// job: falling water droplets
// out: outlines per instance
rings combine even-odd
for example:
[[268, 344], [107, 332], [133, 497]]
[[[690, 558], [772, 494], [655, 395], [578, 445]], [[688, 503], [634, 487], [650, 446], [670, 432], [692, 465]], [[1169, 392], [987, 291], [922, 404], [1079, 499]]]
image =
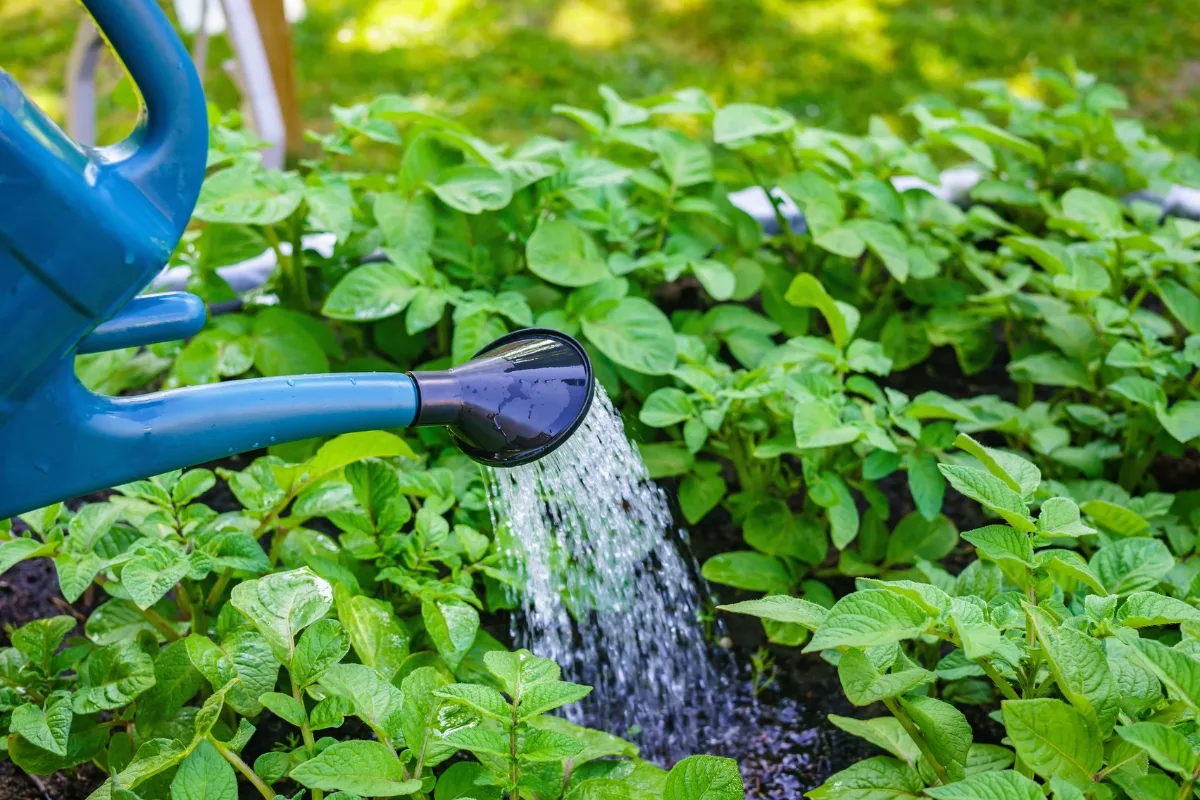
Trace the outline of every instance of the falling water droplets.
[[286, 383], [289, 387], [293, 387], [296, 385], [296, 381], [293, 379], [287, 379]]
[[706, 725], [720, 722], [720, 672], [713, 664], [698, 618], [700, 604], [695, 577], [672, 536], [674, 527], [664, 493], [649, 478], [638, 452], [626, 436], [620, 418], [599, 386], [590, 411], [580, 429], [554, 453], [534, 463], [510, 469], [489, 470], [489, 504], [511, 566], [524, 582], [521, 613], [514, 616], [514, 636], [534, 653], [560, 662], [566, 678], [596, 687], [590, 698], [566, 710], [570, 719], [621, 735], [639, 729], [643, 757], [671, 762], [692, 752], [702, 743]]

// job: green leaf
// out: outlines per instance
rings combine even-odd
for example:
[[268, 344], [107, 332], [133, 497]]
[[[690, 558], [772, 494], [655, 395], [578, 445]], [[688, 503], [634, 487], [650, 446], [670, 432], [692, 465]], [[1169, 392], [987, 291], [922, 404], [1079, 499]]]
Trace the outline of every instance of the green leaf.
[[170, 784], [171, 800], [238, 800], [237, 778], [232, 767], [208, 741], [202, 741], [190, 755], [182, 761]]
[[894, 758], [878, 756], [863, 760], [829, 777], [821, 787], [806, 795], [813, 800], [896, 800], [921, 797], [925, 785], [917, 771], [910, 766]]
[[524, 721], [546, 712], [570, 703], [576, 702], [591, 693], [593, 687], [555, 680], [536, 684], [523, 691], [519, 700], [518, 719]]
[[522, 761], [538, 763], [545, 762], [560, 762], [578, 755], [583, 751], [583, 744], [569, 735], [549, 730], [534, 729], [527, 731], [520, 744], [519, 757]]
[[815, 449], [832, 447], [857, 441], [862, 434], [858, 428], [842, 424], [835, 408], [825, 400], [802, 398], [797, 399], [793, 413], [793, 431], [798, 449]]
[[1044, 795], [1038, 784], [1026, 777], [1012, 770], [980, 772], [948, 785], [927, 788], [924, 793], [938, 800], [1044, 800]]
[[716, 144], [729, 144], [743, 140], [769, 136], [790, 130], [795, 124], [795, 119], [785, 111], [754, 104], [737, 103], [726, 106], [718, 110], [713, 121], [713, 136]]
[[959, 492], [998, 514], [1018, 530], [1033, 532], [1036, 528], [1029, 514], [1028, 507], [1017, 492], [1012, 489], [1002, 480], [988, 473], [968, 467], [939, 464], [939, 469], [953, 487]]
[[291, 678], [301, 687], [305, 687], [317, 681], [328, 668], [342, 659], [348, 651], [350, 646], [349, 636], [338, 621], [334, 619], [321, 619], [305, 629], [293, 654], [290, 669]]
[[1140, 657], [1142, 662], [1158, 679], [1172, 697], [1185, 703], [1194, 711], [1200, 711], [1200, 661], [1180, 651], [1172, 649], [1155, 640], [1138, 638], [1134, 636], [1122, 637], [1123, 641], [1134, 648]]
[[477, 711], [484, 715], [500, 721], [511, 721], [511, 706], [498, 691], [488, 686], [473, 684], [452, 684], [434, 692], [434, 696], [464, 705]]
[[654, 148], [659, 157], [662, 168], [676, 188], [688, 187], [714, 180], [713, 159], [709, 149], [704, 143], [690, 138], [676, 131], [668, 130], [657, 130], [653, 138]]
[[1011, 489], [1019, 494], [1022, 499], [1031, 498], [1042, 481], [1040, 471], [1035, 465], [1021, 457], [1004, 451], [986, 447], [980, 444], [968, 435], [960, 433], [955, 440], [955, 446], [968, 452], [979, 460], [992, 475], [1000, 479]]
[[786, 591], [791, 584], [791, 578], [781, 562], [773, 557], [750, 551], [737, 551], [718, 554], [708, 559], [702, 567], [702, 574], [705, 579], [713, 582], [751, 591], [774, 592]]
[[902, 695], [926, 683], [934, 681], [936, 677], [932, 672], [919, 668], [909, 668], [890, 673], [882, 673], [861, 649], [848, 648], [842, 655], [838, 665], [838, 675], [847, 699], [856, 706], [866, 706], [882, 700]]
[[823, 622], [828, 613], [828, 609], [809, 601], [784, 595], [769, 595], [759, 599], [718, 606], [719, 609], [735, 613], [750, 615], [779, 622], [801, 625], [814, 632]]
[[252, 716], [262, 711], [259, 696], [274, 688], [280, 666], [265, 638], [257, 632], [243, 629], [230, 634], [218, 646], [206, 637], [193, 634], [183, 640], [192, 664], [215, 690], [225, 689], [227, 704], [241, 715]]
[[814, 172], [805, 172], [786, 176], [779, 181], [779, 186], [803, 211], [806, 224], [819, 240], [819, 246], [836, 252], [840, 249], [849, 252], [856, 248], [860, 254], [864, 245], [860, 236], [849, 228], [838, 228], [845, 216], [845, 208], [837, 189], [829, 182]]
[[18, 538], [0, 543], [0, 575], [22, 561], [40, 555], [48, 555], [53, 552], [52, 548], [33, 538]]
[[640, 421], [652, 427], [666, 427], [683, 421], [695, 415], [696, 410], [688, 395], [680, 389], [669, 387], [654, 390], [646, 399], [639, 414]]
[[153, 686], [155, 681], [153, 662], [149, 655], [132, 642], [112, 644], [94, 651], [79, 666], [79, 687], [73, 698], [73, 709], [76, 714], [88, 714], [104, 710], [113, 710], [126, 705]]
[[617, 364], [639, 373], [650, 375], [663, 375], [670, 372], [676, 361], [675, 334], [668, 317], [649, 301], [642, 298], [626, 297], [619, 300], [598, 317], [585, 316], [581, 321], [584, 334], [603, 354]]
[[1148, 379], [1136, 376], [1125, 376], [1107, 386], [1107, 390], [1129, 401], [1134, 404], [1153, 409], [1165, 408], [1167, 404], [1167, 398], [1165, 392], [1159, 384]]
[[360, 662], [375, 669], [383, 680], [390, 681], [409, 654], [409, 634], [396, 618], [390, 603], [360, 595], [352, 597], [343, 587], [339, 586], [335, 590], [338, 617], [349, 636], [350, 642]]
[[1200, 435], [1200, 402], [1187, 400], [1175, 403], [1169, 410], [1156, 409], [1156, 416], [1159, 422], [1170, 435], [1181, 443], [1187, 443]]
[[452, 339], [452, 362], [456, 365], [464, 363], [472, 358], [487, 345], [507, 332], [506, 326], [501, 319], [486, 313], [476, 313], [455, 324]]
[[370, 321], [382, 319], [398, 314], [406, 308], [416, 293], [417, 287], [412, 278], [404, 269], [388, 261], [362, 265], [353, 269], [341, 278], [325, 300], [321, 313], [330, 318], [355, 321]]
[[265, 376], [316, 374], [330, 371], [328, 357], [320, 345], [298, 320], [291, 316], [292, 312], [272, 306], [257, 313], [253, 323], [253, 365]]
[[937, 460], [932, 454], [921, 452], [910, 455], [907, 469], [911, 496], [918, 511], [926, 520], [933, 520], [939, 516], [943, 505], [946, 483], [938, 468]]
[[757, 550], [772, 556], [790, 556], [814, 565], [824, 561], [828, 548], [824, 533], [810, 517], [796, 518], [782, 499], [774, 498], [755, 505], [746, 518], [743, 527], [743, 537], [747, 543]]
[[1134, 593], [1128, 596], [1116, 613], [1115, 620], [1118, 624], [1133, 628], [1178, 624], [1190, 621], [1200, 621], [1200, 610], [1183, 601], [1154, 592], [1147, 591]]
[[422, 782], [417, 779], [406, 779], [403, 764], [390, 747], [376, 741], [355, 740], [334, 743], [314, 758], [300, 764], [291, 771], [290, 778], [311, 789], [349, 792], [365, 797], [388, 797], [413, 794], [421, 790]]
[[463, 725], [472, 725], [478, 722], [473, 712], [465, 708], [456, 710], [445, 701], [435, 696], [436, 691], [450, 684], [451, 680], [438, 669], [431, 667], [419, 667], [407, 675], [401, 683], [402, 707], [399, 720], [404, 742], [413, 752], [424, 755], [424, 762], [432, 767], [456, 755], [458, 748], [444, 740], [445, 734]]
[[852, 307], [834, 300], [815, 277], [807, 273], [801, 273], [794, 278], [788, 288], [784, 297], [785, 301], [795, 306], [816, 308], [825, 318], [835, 345], [843, 349], [852, 337], [858, 322], [858, 311]]
[[1103, 746], [1097, 732], [1081, 713], [1060, 700], [1048, 699], [1007, 700], [1002, 703], [1002, 715], [1007, 734], [1018, 755], [1036, 774], [1045, 779], [1058, 777], [1080, 788], [1089, 788], [1092, 783], [1092, 777], [1103, 763]]
[[717, 474], [703, 475], [692, 472], [681, 482], [678, 493], [679, 506], [689, 524], [695, 525], [720, 503], [726, 492], [726, 484], [723, 478]]
[[963, 776], [973, 736], [972, 729], [965, 716], [951, 704], [929, 697], [915, 695], [907, 698], [899, 697], [899, 704], [918, 727], [937, 761], [943, 765], [952, 777]]
[[878, 717], [866, 720], [829, 714], [827, 718], [829, 722], [846, 732], [859, 737], [885, 750], [910, 765], [915, 765], [920, 755], [920, 751], [898, 720], [890, 716]]
[[1161, 540], [1145, 538], [1131, 538], [1118, 540], [1102, 547], [1090, 559], [1089, 566], [1111, 594], [1123, 595], [1153, 589], [1175, 565], [1175, 560], [1166, 545]]
[[590, 235], [569, 220], [556, 219], [541, 221], [526, 245], [526, 257], [529, 268], [534, 274], [553, 284], [571, 287], [588, 286], [606, 278], [611, 277], [603, 256]]
[[880, 259], [889, 273], [899, 282], [903, 283], [907, 280], [909, 273], [908, 243], [900, 229], [894, 225], [876, 220], [859, 218], [850, 221], [847, 226], [862, 238], [868, 249]]
[[734, 759], [700, 755], [688, 757], [678, 762], [668, 773], [663, 793], [663, 800], [742, 800], [745, 791], [737, 763]]
[[463, 601], [452, 597], [422, 597], [421, 609], [427, 632], [445, 661], [452, 669], [456, 668], [472, 645], [479, 627], [479, 615], [475, 608]]
[[[332, 606], [333, 598], [331, 585], [306, 567], [288, 572], [276, 573], [238, 584], [231, 593], [231, 602], [259, 631], [266, 640], [281, 663], [291, 665], [295, 636], [306, 627], [325, 616]], [[311, 464], [315, 464], [323, 458], [320, 450]]]
[[142, 554], [126, 562], [121, 572], [121, 584], [138, 607], [144, 610], [149, 609], [165, 596], [178, 582], [188, 575], [190, 563], [186, 554], [178, 547], [163, 544], [145, 548]]
[[1063, 497], [1054, 497], [1043, 502], [1039, 514], [1036, 526], [1037, 533], [1053, 536], [1067, 536], [1076, 537], [1096, 533], [1093, 529], [1080, 522], [1080, 510], [1078, 506], [1073, 500]]
[[442, 173], [437, 184], [426, 182], [427, 187], [445, 204], [466, 214], [475, 215], [488, 211], [497, 211], [506, 207], [512, 201], [513, 189], [510, 179], [506, 175], [488, 167], [467, 165], [453, 168]]
[[297, 727], [301, 726], [307, 722], [307, 715], [303, 704], [291, 696], [276, 692], [266, 692], [259, 697], [259, 702], [268, 710], [285, 721]]
[[405, 701], [401, 690], [383, 679], [371, 668], [360, 664], [336, 664], [328, 669], [319, 680], [319, 684], [326, 692], [349, 702], [353, 707], [353, 713], [389, 740], [394, 739], [400, 734]]
[[804, 651], [811, 652], [837, 647], [872, 647], [918, 637], [928, 625], [928, 617], [922, 608], [910, 599], [884, 590], [868, 590], [855, 592], [842, 598], [834, 605]]
[[390, 192], [377, 195], [372, 212], [388, 246], [402, 249], [408, 252], [428, 251], [433, 244], [435, 236], [435, 212], [427, 196], [419, 194], [409, 197], [399, 193]]
[[66, 757], [68, 739], [73, 719], [72, 702], [70, 692], [58, 691], [47, 696], [43, 708], [31, 703], [20, 705], [12, 711], [9, 729], [11, 733], [18, 734], [34, 745], [59, 756]]
[[732, 297], [736, 288], [736, 277], [730, 268], [721, 262], [713, 259], [702, 259], [691, 263], [691, 269], [709, 296], [716, 300], [727, 300]]
[[212, 174], [205, 179], [193, 215], [204, 222], [240, 225], [272, 225], [286, 219], [298, 208], [304, 197], [305, 187], [303, 180], [294, 172], [267, 171], [259, 164], [243, 161]]
[[826, 472], [820, 476], [820, 482], [828, 488], [836, 501], [833, 505], [826, 506], [826, 511], [829, 521], [831, 539], [839, 551], [849, 545], [858, 534], [860, 519], [855, 501], [844, 481], [836, 473]]
[[1109, 737], [1118, 712], [1119, 698], [1116, 684], [1099, 641], [1086, 634], [1064, 625], [1060, 625], [1045, 611], [1028, 603], [1023, 603], [1028, 619], [1045, 654], [1055, 681], [1064, 697], [1098, 729], [1102, 738]]
[[1048, 386], [1091, 389], [1093, 384], [1091, 377], [1080, 364], [1057, 353], [1047, 352], [1024, 357], [1009, 363], [1007, 368], [1013, 380], [1020, 382], [1028, 382]]
[[998, 562], [1011, 562], [1033, 569], [1033, 547], [1028, 535], [1008, 526], [992, 525], [961, 534], [962, 539], [972, 544], [982, 556]]
[[55, 616], [32, 621], [11, 632], [10, 639], [13, 647], [37, 663], [49, 664], [58, 648], [65, 638], [77, 625], [75, 618], [68, 616]]
[[886, 560], [888, 564], [899, 564], [912, 563], [919, 558], [934, 561], [941, 559], [950, 553], [958, 543], [958, 532], [954, 525], [946, 516], [938, 514], [931, 520], [927, 519], [919, 513], [915, 512], [905, 516], [897, 525], [888, 541]]
[[151, 729], [173, 719], [185, 705], [200, 689], [204, 679], [192, 663], [184, 640], [177, 640], [161, 650], [154, 662], [155, 685], [143, 695], [138, 704], [137, 722], [139, 729]]
[[1164, 769], [1190, 778], [1196, 765], [1196, 759], [1192, 745], [1184, 734], [1160, 723], [1150, 722], [1137, 722], [1132, 724], [1117, 727], [1116, 732], [1122, 739], [1135, 745], [1146, 751], [1157, 764]]

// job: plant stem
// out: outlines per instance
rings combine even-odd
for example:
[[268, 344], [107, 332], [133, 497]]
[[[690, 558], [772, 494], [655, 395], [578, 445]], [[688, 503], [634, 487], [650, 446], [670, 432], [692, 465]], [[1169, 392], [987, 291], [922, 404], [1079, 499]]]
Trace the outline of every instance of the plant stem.
[[[309, 759], [315, 756], [315, 742], [312, 730], [306, 714], [301, 726], [301, 733]], [[292, 693], [293, 697], [300, 705], [302, 710], [304, 706], [303, 693], [301, 688], [293, 679], [292, 684]], [[323, 794], [322, 790], [316, 789], [312, 789], [312, 796], [313, 800], [323, 800]], [[383, 743], [387, 744], [386, 739]]]
[[900, 706], [894, 698], [886, 698], [882, 701], [888, 709], [899, 722], [912, 739], [921, 753], [927, 760], [942, 784], [948, 784], [952, 782], [946, 769], [935, 757], [916, 724]]
[[276, 794], [237, 754], [217, 739], [211, 733], [206, 736], [208, 740], [220, 754], [224, 758], [248, 780], [266, 800], [274, 800]]
[[205, 604], [208, 611], [212, 611], [232, 577], [232, 568], [226, 568], [215, 583], [206, 600]]
[[789, 248], [798, 261], [800, 252], [800, 248], [791, 227], [783, 213], [781, 203], [778, 198], [771, 193], [757, 168], [750, 159], [742, 154], [741, 159], [754, 181], [765, 192], [774, 212], [775, 217], [783, 235], [787, 241]]
[[985, 673], [1000, 690], [1003, 695], [1008, 699], [1017, 700], [1020, 698], [1007, 679], [992, 665], [985, 659], [981, 659], [977, 662]]

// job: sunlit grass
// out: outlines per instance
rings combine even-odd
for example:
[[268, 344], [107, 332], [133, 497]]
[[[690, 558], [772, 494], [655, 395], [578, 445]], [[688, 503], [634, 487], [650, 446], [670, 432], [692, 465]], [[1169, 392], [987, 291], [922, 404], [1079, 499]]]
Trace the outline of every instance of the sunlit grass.
[[557, 10], [550, 25], [549, 32], [554, 36], [576, 46], [589, 49], [610, 48], [629, 39], [634, 34], [634, 26], [622, 0], [566, 0]]

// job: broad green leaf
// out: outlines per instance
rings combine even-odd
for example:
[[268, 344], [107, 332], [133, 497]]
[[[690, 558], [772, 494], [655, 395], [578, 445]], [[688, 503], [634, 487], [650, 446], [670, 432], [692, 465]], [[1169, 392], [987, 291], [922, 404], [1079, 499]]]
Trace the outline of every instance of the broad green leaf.
[[518, 720], [528, 720], [538, 715], [570, 703], [576, 702], [591, 693], [592, 687], [557, 680], [536, 684], [523, 691], [519, 701]]
[[307, 788], [329, 791], [345, 791], [365, 797], [389, 797], [414, 794], [421, 789], [421, 780], [406, 778], [403, 764], [392, 749], [377, 741], [355, 740], [334, 743], [314, 758], [300, 764], [291, 771], [290, 777]]
[[1075, 537], [1095, 533], [1094, 529], [1083, 524], [1080, 520], [1080, 509], [1074, 501], [1065, 497], [1055, 497], [1047, 500], [1043, 503], [1040, 509], [1036, 527], [1038, 533], [1054, 536], [1068, 536]]
[[1116, 684], [1099, 641], [1086, 634], [1064, 625], [1060, 625], [1045, 611], [1028, 603], [1023, 603], [1030, 624], [1045, 654], [1055, 681], [1064, 697], [1096, 727], [1104, 739], [1109, 736], [1118, 713], [1119, 697]]
[[937, 800], [1044, 800], [1044, 795], [1038, 784], [1026, 777], [1012, 770], [1003, 770], [978, 773], [947, 785], [928, 788], [924, 792]]
[[990, 525], [985, 527], [961, 534], [962, 539], [972, 544], [982, 556], [998, 562], [1012, 562], [1030, 569], [1034, 567], [1032, 544], [1028, 535], [1008, 526], [998, 525]]
[[139, 729], [152, 728], [173, 719], [188, 701], [192, 699], [200, 689], [204, 679], [191, 662], [185, 640], [179, 640], [162, 649], [154, 662], [155, 685], [139, 700], [137, 720]]
[[458, 709], [458, 713], [447, 713], [454, 708], [445, 701], [435, 696], [436, 692], [452, 682], [443, 672], [432, 667], [419, 667], [407, 675], [401, 683], [402, 706], [399, 719], [404, 741], [408, 748], [430, 766], [440, 764], [457, 753], [458, 748], [444, 741], [445, 733], [463, 725], [474, 725], [477, 721], [475, 714], [465, 707]]
[[894, 225], [871, 219], [859, 218], [848, 222], [847, 226], [862, 238], [869, 250], [877, 256], [894, 279], [901, 283], [907, 282], [910, 269], [908, 253], [908, 243], [900, 229]]
[[1196, 758], [1192, 745], [1184, 734], [1163, 724], [1152, 722], [1137, 722], [1132, 724], [1117, 727], [1116, 732], [1121, 738], [1145, 750], [1154, 761], [1165, 770], [1177, 773], [1190, 778], [1196, 765]]
[[598, 317], [584, 316], [581, 322], [584, 335], [604, 355], [619, 365], [639, 373], [650, 375], [663, 375], [669, 373], [676, 361], [675, 333], [668, 318], [649, 301], [642, 298], [624, 297]]
[[1083, 583], [1099, 594], [1104, 595], [1110, 594], [1104, 584], [1077, 552], [1064, 549], [1049, 549], [1038, 551], [1035, 555], [1035, 563], [1051, 572], [1066, 576]]
[[951, 552], [958, 543], [958, 533], [953, 523], [946, 516], [938, 514], [931, 521], [916, 511], [901, 519], [888, 540], [886, 562], [890, 564], [900, 564], [913, 563], [917, 558], [933, 561], [943, 558]]
[[305, 629], [293, 654], [290, 669], [291, 678], [300, 686], [304, 687], [316, 682], [327, 669], [341, 660], [349, 650], [350, 645], [349, 636], [338, 621], [334, 619], [321, 619]]
[[227, 704], [241, 715], [252, 716], [262, 710], [258, 699], [263, 693], [274, 689], [280, 666], [265, 638], [257, 632], [243, 629], [235, 632], [224, 638], [219, 647], [206, 637], [193, 634], [183, 640], [191, 662], [215, 690], [225, 689]]
[[736, 277], [730, 268], [721, 262], [713, 259], [702, 259], [691, 263], [691, 269], [709, 296], [718, 301], [731, 299], [736, 288]]
[[[858, 249], [860, 253], [863, 246], [861, 238], [849, 228], [837, 229], [845, 215], [845, 208], [837, 189], [830, 183], [815, 172], [808, 171], [786, 176], [779, 181], [779, 186], [797, 205], [803, 211], [806, 224], [815, 236], [823, 239], [825, 249], [834, 249], [826, 245], [832, 244], [843, 249], [852, 250], [852, 243], [846, 240], [848, 234], [858, 240]], [[841, 230], [840, 234], [831, 236], [836, 229]]]
[[858, 312], [851, 307], [834, 300], [815, 277], [807, 273], [802, 273], [793, 279], [786, 292], [784, 299], [793, 306], [816, 308], [825, 318], [835, 345], [843, 349], [850, 341], [858, 322]]
[[814, 632], [822, 624], [829, 611], [821, 606], [809, 601], [784, 595], [769, 595], [759, 599], [718, 606], [719, 609], [735, 613], [746, 614], [770, 620], [786, 623], [801, 625]]
[[1018, 382], [1028, 382], [1048, 386], [1091, 389], [1093, 385], [1092, 379], [1084, 367], [1077, 362], [1059, 354], [1047, 352], [1029, 356], [1010, 362], [1007, 367], [1011, 377]]
[[968, 435], [960, 433], [954, 442], [955, 446], [968, 452], [979, 460], [992, 475], [1000, 479], [1011, 489], [1019, 494], [1022, 499], [1031, 498], [1041, 482], [1040, 470], [1032, 463], [1014, 454], [981, 445]]
[[297, 727], [301, 726], [307, 722], [307, 715], [303, 704], [291, 696], [276, 692], [266, 692], [259, 697], [259, 702], [268, 710], [285, 721]]
[[857, 588], [877, 588], [897, 594], [913, 601], [927, 612], [930, 616], [937, 617], [949, 611], [952, 606], [952, 599], [946, 592], [934, 585], [907, 580], [895, 580], [887, 581], [868, 578], [860, 578], [856, 583]]
[[830, 489], [836, 503], [825, 508], [829, 522], [831, 540], [840, 551], [851, 543], [858, 534], [860, 519], [855, 501], [847, 486], [841, 477], [831, 472], [824, 472], [819, 480]]
[[55, 653], [65, 638], [77, 625], [75, 618], [68, 616], [55, 616], [32, 621], [11, 632], [10, 639], [12, 646], [37, 664], [50, 664]]
[[336, 664], [328, 669], [321, 677], [318, 682], [325, 691], [351, 703], [355, 714], [386, 739], [391, 740], [399, 736], [401, 729], [401, 717], [405, 705], [401, 690], [384, 680], [369, 666], [358, 664]]
[[804, 651], [811, 652], [838, 647], [873, 647], [916, 637], [922, 633], [928, 624], [928, 617], [921, 607], [907, 598], [884, 590], [868, 590], [853, 593], [844, 597], [834, 605]]
[[1058, 777], [1080, 788], [1090, 787], [1093, 775], [1098, 771], [1103, 761], [1103, 749], [1098, 733], [1082, 714], [1062, 701], [1053, 699], [1007, 700], [1002, 703], [1002, 715], [1007, 734], [1019, 758], [1041, 777], [1047, 779]]
[[939, 469], [954, 488], [962, 494], [975, 500], [1001, 516], [1014, 527], [1021, 531], [1032, 532], [1036, 529], [1030, 517], [1028, 507], [1017, 492], [1012, 489], [1002, 480], [986, 472], [968, 467], [940, 464]]
[[517, 696], [526, 689], [535, 685], [559, 680], [562, 671], [553, 660], [535, 656], [527, 650], [521, 649], [513, 652], [494, 650], [484, 654], [484, 663], [491, 675], [497, 679], [504, 690], [512, 696]]
[[232, 766], [226, 761], [208, 741], [202, 741], [190, 755], [182, 761], [170, 784], [171, 800], [237, 800], [238, 796], [237, 777]]
[[1134, 635], [1121, 638], [1136, 650], [1142, 662], [1159, 680], [1166, 689], [1169, 695], [1185, 703], [1194, 711], [1200, 712], [1200, 661], [1182, 652], [1168, 647], [1160, 642], [1150, 639], [1140, 639]]
[[417, 289], [412, 277], [402, 268], [388, 261], [365, 264], [353, 269], [339, 280], [327, 297], [321, 310], [322, 315], [335, 319], [357, 321], [374, 321], [395, 315], [407, 308]]
[[793, 414], [793, 431], [797, 448], [804, 450], [835, 447], [857, 441], [863, 434], [857, 427], [842, 424], [836, 409], [825, 400], [800, 398], [796, 402]]
[[695, 415], [696, 410], [689, 396], [681, 390], [673, 387], [666, 387], [654, 391], [646, 399], [639, 414], [640, 421], [649, 426], [659, 428], [679, 423]]
[[498, 691], [488, 686], [473, 684], [452, 684], [434, 692], [434, 696], [440, 698], [464, 705], [475, 710], [484, 715], [500, 721], [511, 721], [511, 706]]
[[1175, 565], [1175, 561], [1166, 545], [1158, 539], [1130, 538], [1115, 541], [1099, 549], [1089, 561], [1089, 567], [1103, 582], [1109, 593], [1123, 595], [1153, 589]]
[[52, 548], [33, 538], [18, 538], [0, 543], [0, 574], [4, 573], [21, 561], [40, 555], [48, 555], [53, 552]]
[[1164, 696], [1162, 685], [1155, 673], [1147, 665], [1144, 658], [1135, 651], [1132, 647], [1116, 637], [1110, 637], [1104, 641], [1107, 659], [1117, 685], [1121, 707], [1126, 714], [1134, 718], [1161, 702]]
[[922, 797], [925, 785], [917, 771], [900, 760], [888, 757], [877, 756], [860, 761], [828, 778], [824, 784], [806, 795], [813, 800], [896, 800]]
[[708, 559], [702, 567], [702, 574], [705, 579], [713, 582], [751, 591], [776, 592], [786, 591], [791, 586], [791, 578], [781, 562], [771, 556], [749, 551], [733, 551], [719, 554]]
[[31, 703], [20, 705], [12, 711], [9, 729], [11, 733], [18, 734], [34, 745], [59, 756], [66, 757], [68, 739], [73, 719], [72, 702], [70, 692], [58, 691], [47, 696], [43, 708]]
[[720, 503], [726, 492], [725, 480], [718, 474], [701, 474], [693, 472], [681, 482], [677, 495], [680, 508], [689, 524], [695, 525]]
[[290, 311], [277, 307], [269, 307], [257, 313], [254, 318], [252, 335], [253, 341], [253, 365], [264, 376], [300, 375], [324, 373], [329, 371], [329, 359], [319, 343]]
[[611, 277], [603, 256], [590, 235], [566, 218], [541, 221], [526, 245], [526, 257], [529, 268], [534, 274], [553, 284], [570, 287], [583, 287]]
[[1154, 592], [1135, 592], [1128, 596], [1116, 612], [1115, 621], [1119, 624], [1133, 628], [1178, 624], [1190, 621], [1200, 621], [1200, 610], [1183, 601]]
[[946, 483], [938, 468], [937, 459], [930, 453], [914, 453], [909, 456], [907, 468], [910, 492], [917, 510], [925, 520], [934, 520], [938, 518], [942, 509]]
[[930, 697], [914, 695], [899, 698], [899, 704], [921, 731], [934, 756], [947, 770], [951, 777], [965, 776], [965, 768], [973, 736], [971, 727], [963, 713], [950, 704]]
[[328, 474], [355, 462], [370, 458], [404, 457], [416, 460], [416, 454], [400, 437], [381, 431], [342, 434], [323, 444], [311, 460], [302, 465], [279, 469], [277, 474], [289, 479], [280, 483], [294, 491]]
[[126, 705], [153, 686], [155, 681], [153, 662], [150, 656], [133, 642], [112, 644], [94, 651], [79, 666], [79, 687], [73, 697], [73, 709], [76, 714], [88, 714], [104, 710], [113, 710]]
[[811, 564], [821, 564], [827, 553], [827, 539], [814, 520], [809, 517], [795, 517], [784, 501], [777, 497], [757, 504], [752, 508], [743, 525], [743, 537], [747, 543], [760, 552], [773, 556], [790, 556]]
[[1121, 536], [1137, 536], [1142, 534], [1150, 527], [1150, 523], [1134, 511], [1106, 500], [1093, 499], [1081, 504], [1080, 510], [1106, 529]]
[[579, 756], [583, 749], [583, 744], [571, 736], [554, 731], [538, 729], [533, 729], [526, 733], [520, 745], [519, 757], [524, 761], [537, 763], [542, 762], [559, 762]]
[[663, 793], [663, 800], [742, 800], [745, 791], [737, 762], [732, 759], [703, 755], [688, 757], [678, 762], [668, 773]]
[[[281, 663], [291, 665], [295, 636], [304, 629], [324, 616], [332, 606], [333, 594], [331, 585], [306, 567], [288, 572], [276, 573], [238, 584], [231, 593], [231, 602], [262, 634]], [[313, 462], [322, 457], [320, 451]]]
[[427, 182], [426, 186], [445, 204], [466, 214], [477, 215], [487, 211], [497, 211], [507, 206], [513, 198], [513, 186], [508, 176], [488, 167], [466, 165], [450, 169], [440, 175], [438, 183]]
[[304, 197], [306, 187], [297, 173], [266, 170], [260, 164], [243, 161], [212, 174], [205, 179], [194, 212], [195, 218], [211, 223], [224, 223], [236, 225], [272, 225], [286, 219], [298, 208]]
[[881, 673], [861, 649], [848, 648], [841, 656], [838, 666], [839, 678], [847, 699], [856, 706], [866, 706], [885, 699], [902, 695], [924, 684], [935, 680], [935, 675], [927, 670], [916, 668], [902, 669], [896, 672]]
[[422, 599], [421, 610], [427, 633], [448, 665], [453, 669], [457, 667], [473, 643], [480, 624], [478, 611], [466, 602], [455, 598], [430, 596]]
[[432, 246], [435, 236], [435, 215], [433, 207], [426, 195], [419, 194], [409, 197], [399, 193], [390, 192], [378, 194], [374, 204], [373, 213], [388, 246], [409, 251], [426, 251]]
[[1169, 410], [1157, 409], [1156, 414], [1158, 421], [1171, 436], [1181, 443], [1187, 443], [1200, 435], [1200, 402], [1188, 400], [1183, 400], [1172, 405]]
[[142, 554], [126, 562], [121, 572], [121, 584], [138, 607], [144, 610], [148, 609], [158, 602], [181, 580], [189, 574], [190, 563], [186, 554], [177, 547], [162, 545], [145, 548]]
[[713, 139], [718, 144], [730, 144], [743, 140], [769, 136], [790, 130], [795, 124], [795, 119], [785, 111], [754, 104], [733, 103], [718, 110], [713, 121]]
[[712, 181], [714, 178], [712, 154], [707, 146], [676, 131], [668, 130], [660, 130], [655, 133], [653, 141], [655, 151], [659, 156], [661, 167], [676, 188], [682, 188]]
[[375, 669], [383, 680], [390, 681], [409, 654], [409, 634], [396, 618], [389, 603], [360, 595], [352, 596], [340, 584], [335, 590], [338, 617], [346, 631], [359, 661]]
[[898, 720], [890, 716], [878, 717], [866, 720], [829, 714], [827, 718], [829, 722], [846, 732], [859, 737], [885, 750], [911, 766], [915, 766], [920, 755], [918, 748]]

